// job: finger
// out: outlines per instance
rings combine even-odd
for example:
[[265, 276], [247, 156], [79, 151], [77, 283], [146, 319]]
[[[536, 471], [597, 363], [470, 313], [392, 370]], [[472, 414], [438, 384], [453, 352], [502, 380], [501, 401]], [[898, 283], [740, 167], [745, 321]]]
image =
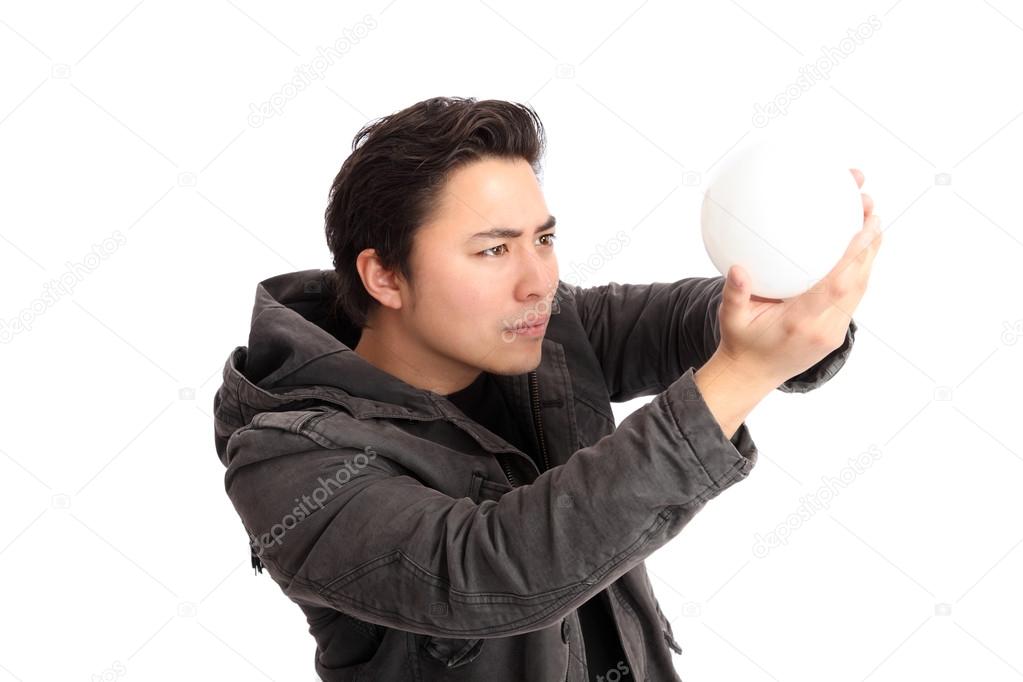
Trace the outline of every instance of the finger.
[[865, 265], [868, 265], [875, 250], [875, 241], [879, 235], [879, 218], [873, 215], [866, 218], [862, 230], [855, 235], [841, 263], [832, 272], [834, 281], [847, 285], [859, 275]]
[[[845, 304], [855, 305], [860, 294], [854, 294], [858, 291], [862, 292], [869, 277], [873, 262], [881, 245], [882, 237], [882, 232], [880, 228], [880, 217], [871, 215], [865, 220], [863, 230], [856, 236], [856, 252], [852, 262], [836, 273], [832, 281], [834, 290], [847, 293], [836, 300], [840, 305], [845, 298]], [[848, 300], [851, 295], [855, 295], [855, 300]]]
[[841, 291], [842, 295], [831, 298], [831, 309], [823, 314], [833, 316], [834, 324], [845, 326], [865, 293], [868, 286], [873, 264], [881, 244], [883, 231], [872, 223], [868, 229], [874, 238], [858, 257], [854, 267], [847, 268], [837, 278], [833, 291]]
[[829, 305], [834, 291], [846, 292], [853, 288], [865, 265], [869, 267], [872, 245], [878, 234], [879, 219], [875, 216], [870, 216], [864, 222], [863, 228], [854, 235], [840, 260], [824, 278], [814, 285], [810, 292], [826, 295], [815, 297], [810, 305], [814, 311], [821, 312]]
[[829, 274], [812, 288], [811, 292], [819, 295], [811, 297], [807, 296], [805, 304], [813, 315], [836, 315], [835, 319], [848, 319], [864, 294], [874, 259], [880, 247], [883, 233], [878, 216], [870, 215], [864, 222], [863, 228], [854, 236], [842, 258]]
[[863, 227], [853, 236], [840, 260], [828, 275], [828, 277], [837, 277], [851, 265], [862, 261], [875, 236], [874, 226], [878, 223], [877, 217], [872, 215], [864, 219]]
[[853, 175], [856, 181], [858, 187], [862, 188], [862, 186], [865, 180], [865, 176], [860, 170], [855, 168], [851, 168], [850, 171]]
[[882, 243], [883, 235], [879, 216], [871, 215], [865, 220], [865, 227], [869, 227], [871, 234], [870, 242], [867, 247], [862, 253], [858, 255], [857, 260], [861, 267], [861, 271], [869, 271]]
[[869, 216], [872, 212], [874, 208], [874, 202], [871, 196], [867, 194], [861, 194], [863, 206], [864, 216]]

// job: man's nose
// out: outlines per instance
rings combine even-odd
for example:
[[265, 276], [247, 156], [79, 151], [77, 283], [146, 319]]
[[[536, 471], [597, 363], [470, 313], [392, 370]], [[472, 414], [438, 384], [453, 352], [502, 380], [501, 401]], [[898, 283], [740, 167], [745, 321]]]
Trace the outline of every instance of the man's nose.
[[546, 299], [551, 296], [557, 285], [557, 261], [551, 256], [545, 256], [539, 253], [527, 253], [524, 257], [525, 262], [522, 264], [518, 295], [525, 300], [538, 295], [540, 299]]

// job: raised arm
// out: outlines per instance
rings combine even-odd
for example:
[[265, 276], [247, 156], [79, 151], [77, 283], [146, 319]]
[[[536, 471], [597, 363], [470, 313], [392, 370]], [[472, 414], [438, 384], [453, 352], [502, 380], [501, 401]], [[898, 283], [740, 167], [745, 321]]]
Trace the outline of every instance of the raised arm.
[[[661, 392], [688, 368], [699, 369], [712, 356], [720, 341], [718, 307], [722, 299], [725, 277], [691, 277], [668, 283], [633, 284], [611, 283], [585, 288], [563, 283], [564, 303], [575, 306], [602, 368], [612, 403]], [[850, 318], [844, 343], [812, 367], [778, 385], [776, 389], [786, 392], [807, 392], [827, 382], [844, 364], [851, 351], [857, 326]]]

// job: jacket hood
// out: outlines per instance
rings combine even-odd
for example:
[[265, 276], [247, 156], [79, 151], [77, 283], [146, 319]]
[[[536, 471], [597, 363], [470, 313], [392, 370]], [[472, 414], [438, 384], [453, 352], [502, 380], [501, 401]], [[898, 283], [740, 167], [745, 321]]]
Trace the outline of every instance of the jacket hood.
[[334, 404], [354, 413], [372, 413], [376, 416], [407, 416], [414, 413], [434, 415], [438, 412], [430, 391], [417, 388], [377, 368], [353, 351], [362, 332], [342, 313], [332, 312], [336, 280], [333, 270], [310, 269], [277, 275], [259, 283], [256, 288], [247, 346], [238, 346], [232, 351], [223, 368], [222, 383], [214, 397], [215, 442], [218, 455], [225, 466], [229, 464], [227, 441], [235, 431], [245, 426], [260, 412], [301, 409], [320, 404]]

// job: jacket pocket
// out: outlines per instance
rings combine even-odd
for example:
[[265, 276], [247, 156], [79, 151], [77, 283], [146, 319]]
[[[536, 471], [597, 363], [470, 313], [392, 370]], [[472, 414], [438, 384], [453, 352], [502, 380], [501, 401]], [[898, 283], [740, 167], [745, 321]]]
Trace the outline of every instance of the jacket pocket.
[[490, 500], [497, 501], [507, 492], [513, 489], [511, 485], [501, 482], [492, 480], [487, 478], [480, 472], [474, 472], [473, 471], [467, 496], [478, 504], [485, 500]]
[[423, 646], [426, 652], [433, 658], [443, 663], [449, 668], [459, 667], [469, 663], [479, 656], [485, 639], [467, 639], [432, 637], [426, 637]]

